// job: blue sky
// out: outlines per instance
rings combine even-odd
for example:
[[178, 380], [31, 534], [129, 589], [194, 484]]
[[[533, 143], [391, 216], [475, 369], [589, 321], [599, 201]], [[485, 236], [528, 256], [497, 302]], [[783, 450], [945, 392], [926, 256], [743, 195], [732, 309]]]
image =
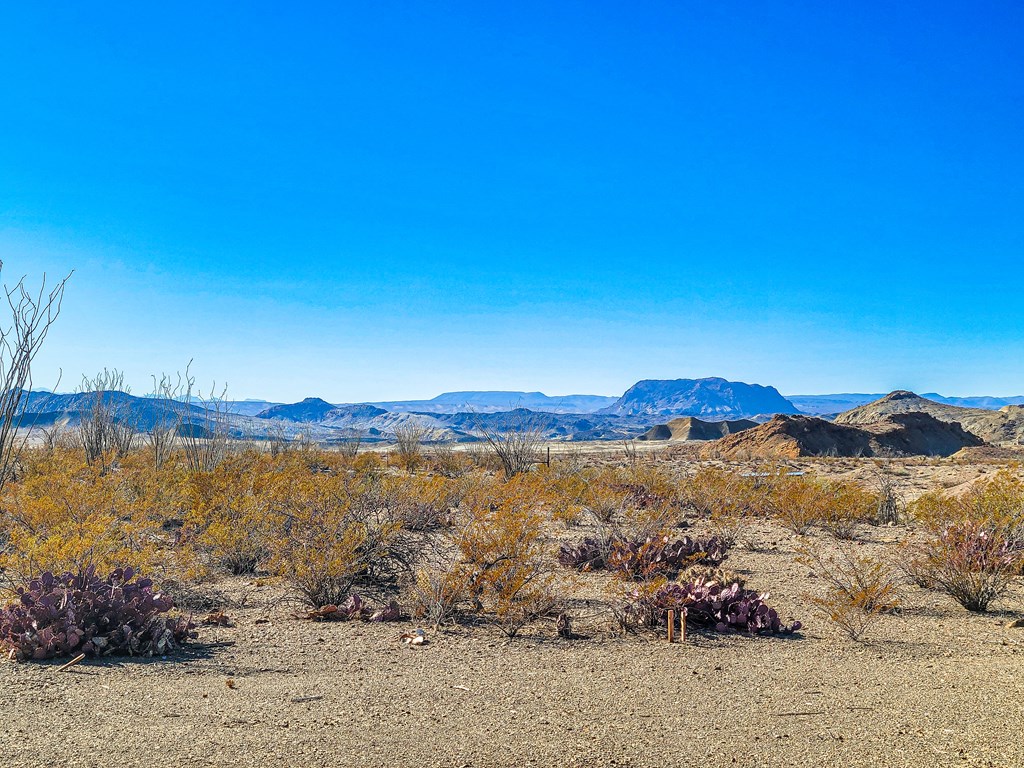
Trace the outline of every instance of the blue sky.
[[1024, 9], [1016, 3], [513, 3], [364, 3], [218, 4], [146, 8], [138, 4], [9, 4], [0, 29], [0, 252], [6, 281], [74, 270], [63, 311], [35, 367], [36, 385], [49, 386], [63, 369], [62, 390], [106, 365], [123, 368], [136, 393], [146, 391], [151, 374], [182, 369], [190, 358], [202, 382], [227, 382], [232, 396], [291, 401], [315, 394], [335, 402], [426, 397], [452, 389], [511, 389], [618, 394], [638, 379], [722, 376], [800, 393], [910, 389], [951, 394], [1024, 393], [1024, 307], [1019, 278], [1024, 250]]

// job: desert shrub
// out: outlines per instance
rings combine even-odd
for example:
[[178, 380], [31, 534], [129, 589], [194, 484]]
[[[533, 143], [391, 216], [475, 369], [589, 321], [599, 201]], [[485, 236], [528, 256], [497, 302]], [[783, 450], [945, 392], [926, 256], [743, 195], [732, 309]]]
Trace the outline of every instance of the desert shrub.
[[467, 569], [463, 568], [452, 562], [448, 562], [443, 565], [434, 565], [430, 567], [422, 567], [417, 570], [410, 593], [410, 604], [414, 615], [417, 619], [429, 621], [436, 630], [440, 625], [454, 622], [462, 611], [466, 609], [470, 599], [470, 575]]
[[682, 501], [703, 516], [709, 516], [717, 512], [743, 518], [760, 512], [762, 507], [761, 498], [765, 492], [764, 485], [755, 478], [730, 470], [711, 467], [703, 467], [682, 483], [679, 490]]
[[992, 601], [1002, 596], [1020, 573], [1024, 562], [1024, 540], [1002, 528], [974, 520], [961, 520], [938, 532], [932, 533], [926, 541], [915, 548], [910, 567], [916, 581], [924, 586], [945, 592], [971, 612], [985, 612]]
[[208, 472], [197, 472], [190, 468], [192, 500], [190, 509], [185, 519], [183, 538], [215, 567], [236, 575], [255, 573], [270, 555], [270, 543], [281, 531], [281, 519], [271, 514], [275, 506], [275, 491], [289, 486], [289, 478], [305, 473], [297, 458], [283, 456], [275, 458], [252, 451], [227, 457]]
[[423, 461], [423, 442], [427, 435], [427, 428], [416, 420], [409, 420], [396, 427], [394, 434], [396, 442], [395, 452], [399, 465], [403, 467], [410, 472], [414, 472]]
[[453, 508], [457, 507], [461, 501], [464, 485], [439, 475], [430, 476], [418, 475], [402, 475], [380, 478], [380, 504], [388, 508], [408, 531], [429, 531], [449, 525]]
[[1004, 471], [959, 497], [934, 492], [923, 496], [913, 505], [913, 512], [926, 529], [926, 539], [910, 548], [908, 569], [918, 583], [947, 593], [969, 611], [984, 612], [992, 601], [1002, 596], [1024, 567], [1024, 484], [1009, 472]]
[[745, 589], [736, 583], [726, 585], [700, 579], [685, 583], [661, 583], [652, 589], [640, 587], [628, 592], [624, 613], [628, 625], [652, 627], [667, 625], [667, 611], [671, 609], [681, 616], [684, 610], [687, 623], [724, 633], [742, 631], [751, 635], [764, 634], [788, 634], [800, 629], [802, 625], [797, 620], [788, 625], [783, 622], [775, 609], [768, 605], [769, 594]]
[[824, 518], [823, 496], [820, 485], [800, 477], [780, 477], [776, 479], [769, 502], [777, 519], [782, 525], [798, 535], [805, 535], [812, 526], [821, 522]]
[[582, 474], [562, 463], [558, 462], [551, 467], [539, 467], [534, 477], [538, 485], [538, 498], [549, 511], [552, 520], [561, 523], [567, 528], [580, 524], [586, 511], [583, 500], [587, 491], [587, 484]]
[[348, 461], [353, 471], [360, 474], [371, 474], [383, 471], [385, 463], [380, 453], [376, 451], [368, 450], [363, 452], [349, 455], [344, 452], [340, 453], [340, 457]]
[[106, 470], [98, 464], [87, 465], [80, 451], [58, 448], [51, 451], [26, 452], [23, 475], [18, 482], [7, 484], [0, 513], [0, 568], [8, 580], [25, 581], [44, 571], [79, 572], [91, 566], [101, 570], [111, 570], [121, 563], [128, 562], [149, 567], [155, 565], [168, 538], [161, 529], [160, 522], [133, 508], [131, 489], [127, 488], [124, 473]]
[[736, 543], [753, 518], [768, 513], [767, 499], [771, 490], [771, 483], [762, 478], [744, 475], [738, 472], [710, 467], [703, 467], [682, 483], [679, 491], [681, 502], [707, 519], [708, 526], [714, 535], [731, 545]]
[[854, 538], [857, 525], [872, 519], [877, 506], [877, 498], [854, 482], [778, 475], [774, 480], [768, 503], [781, 524], [797, 535], [806, 534], [813, 525], [821, 526], [837, 537], [848, 540]]
[[505, 478], [509, 479], [521, 473], [529, 472], [539, 460], [538, 456], [543, 431], [540, 426], [531, 424], [529, 420], [530, 412], [517, 409], [513, 414], [519, 414], [516, 422], [503, 431], [480, 426], [479, 430], [501, 465]]
[[526, 624], [549, 613], [557, 603], [550, 557], [543, 531], [543, 518], [535, 509], [525, 483], [515, 482], [521, 478], [513, 478], [504, 494], [493, 498], [489, 503], [467, 509], [468, 518], [456, 533], [455, 543], [460, 555], [459, 566], [466, 575], [468, 594], [476, 607], [510, 637], [514, 637]]
[[828, 481], [819, 483], [817, 500], [819, 524], [839, 539], [852, 540], [856, 535], [856, 526], [872, 520], [877, 513], [879, 506], [878, 497], [855, 483], [846, 481]]
[[873, 477], [873, 488], [875, 495], [875, 510], [870, 522], [876, 525], [889, 525], [899, 523], [903, 518], [907, 504], [899, 491], [894, 474], [888, 467], [880, 467]]
[[174, 606], [171, 598], [154, 590], [151, 580], [137, 577], [132, 568], [116, 569], [104, 579], [96, 576], [94, 569], [90, 568], [79, 574], [66, 573], [57, 577], [48, 571], [17, 589], [18, 601], [0, 612], [0, 643], [14, 658], [37, 660], [80, 653], [91, 655], [125, 654], [150, 656], [170, 652], [194, 634], [192, 624], [184, 619], [163, 616]]
[[609, 523], [624, 512], [629, 501], [630, 494], [629, 489], [622, 486], [612, 472], [605, 470], [586, 472], [585, 477], [586, 487], [580, 498], [581, 505], [601, 523]]
[[894, 569], [885, 561], [857, 552], [851, 544], [840, 545], [833, 553], [826, 553], [821, 547], [807, 543], [798, 548], [798, 561], [813, 569], [816, 576], [824, 581], [825, 593], [804, 595], [824, 615], [853, 640], [859, 640], [881, 616], [895, 611], [899, 606], [899, 579]]
[[372, 479], [330, 474], [306, 474], [292, 477], [284, 488], [278, 490], [273, 512], [283, 523], [282, 535], [276, 536], [271, 546], [270, 565], [305, 603], [314, 608], [342, 604], [354, 590], [371, 599], [381, 601], [398, 592], [411, 570], [415, 552], [401, 522], [381, 501], [378, 485]]
[[430, 456], [430, 465], [432, 469], [441, 475], [450, 478], [457, 478], [463, 476], [473, 468], [473, 461], [463, 452], [455, 450], [451, 443], [439, 443], [433, 447]]

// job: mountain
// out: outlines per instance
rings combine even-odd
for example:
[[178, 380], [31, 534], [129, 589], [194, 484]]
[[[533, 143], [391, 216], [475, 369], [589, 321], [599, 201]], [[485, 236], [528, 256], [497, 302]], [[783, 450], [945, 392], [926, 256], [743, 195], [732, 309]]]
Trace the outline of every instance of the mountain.
[[[791, 402], [803, 413], [813, 415], [827, 415], [838, 414], [883, 398], [884, 394], [841, 393], [841, 394], [803, 395], [786, 395], [787, 399]], [[947, 397], [934, 393], [928, 393], [921, 396], [936, 403], [989, 410], [998, 410], [1008, 405], [1024, 405], [1024, 396], [999, 397], [985, 396]]]
[[277, 405], [266, 409], [256, 414], [256, 418], [267, 419], [276, 419], [293, 422], [310, 423], [328, 423], [349, 418], [371, 418], [387, 413], [386, 410], [370, 405], [353, 405], [337, 406], [315, 397], [309, 397], [298, 403]]
[[749, 420], [723, 421], [705, 421], [692, 417], [683, 417], [653, 427], [637, 439], [648, 441], [674, 441], [715, 440], [724, 436], [749, 429], [757, 426], [757, 422]]
[[721, 378], [702, 378], [704, 379], [645, 380], [637, 382], [612, 405], [597, 411], [598, 414], [658, 418], [678, 416], [695, 416], [708, 420], [743, 419], [763, 414], [796, 413], [798, 409], [774, 388], [737, 382], [731, 382]]
[[434, 418], [451, 428], [469, 436], [482, 437], [484, 431], [499, 435], [509, 431], [535, 430], [544, 440], [586, 440], [629, 439], [637, 437], [649, 424], [634, 418], [624, 418], [610, 415], [600, 416], [593, 414], [563, 414], [532, 411], [520, 408], [511, 411], [487, 413], [434, 414]]
[[950, 405], [991, 410], [998, 410], [1010, 405], [1024, 405], [1024, 396], [997, 397], [987, 396], [947, 397], [934, 393], [926, 393], [921, 397], [938, 402]]
[[961, 424], [967, 430], [989, 442], [1000, 444], [1024, 444], [1024, 405], [1006, 405], [996, 411], [979, 408], [969, 408], [937, 402], [905, 390], [897, 390], [875, 401], [838, 415], [835, 420], [839, 424], [857, 425], [873, 423], [894, 414], [917, 412], [926, 413], [945, 422]]
[[831, 456], [852, 457], [925, 455], [930, 456], [949, 456], [965, 448], [984, 445], [984, 441], [955, 423], [943, 421], [923, 412], [892, 413], [873, 423], [856, 426], [837, 423], [815, 417], [796, 415], [777, 415], [769, 422], [713, 442], [701, 449], [702, 458], [748, 459], [753, 458], [795, 458], [809, 456]]
[[[104, 392], [104, 402], [111, 411], [115, 420], [121, 422], [130, 422], [140, 431], [148, 431], [155, 426], [175, 422], [180, 409], [185, 408], [187, 421], [198, 424], [202, 421], [202, 411], [198, 407], [158, 398], [138, 397], [122, 392]], [[26, 394], [22, 402], [22, 427], [46, 427], [62, 421], [72, 426], [78, 425], [83, 414], [90, 412], [95, 406], [97, 394], [93, 392], [66, 394], [55, 394], [39, 391], [34, 391]]]
[[389, 401], [374, 402], [369, 404], [395, 412], [444, 413], [474, 412], [479, 413], [506, 412], [519, 408], [552, 413], [591, 413], [614, 402], [617, 398], [597, 395], [582, 395], [548, 396], [540, 392], [498, 391], [464, 391], [460, 392], [447, 392], [429, 400]]

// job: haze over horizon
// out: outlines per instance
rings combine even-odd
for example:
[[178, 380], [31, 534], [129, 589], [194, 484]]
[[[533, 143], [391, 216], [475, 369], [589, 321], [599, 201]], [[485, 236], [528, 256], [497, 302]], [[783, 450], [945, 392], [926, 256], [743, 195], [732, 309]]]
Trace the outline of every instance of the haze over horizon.
[[150, 375], [182, 370], [191, 358], [199, 385], [227, 382], [229, 396], [291, 403], [312, 395], [333, 402], [427, 399], [453, 389], [619, 395], [639, 379], [720, 378], [774, 386], [784, 394], [911, 391], [955, 396], [1024, 393], [1024, 303], [1014, 287], [1024, 244], [1024, 69], [1018, 38], [1024, 9], [1015, 3], [846, 4], [737, 7], [686, 4], [523, 3], [510, 7], [381, 2], [370, 6], [213, 4], [187, 12], [114, 3], [98, 7], [13, 6], [0, 30], [0, 60], [7, 75], [0, 107], [0, 249], [5, 283], [74, 272], [61, 315], [33, 368], [35, 385], [66, 390], [105, 366], [124, 369], [135, 395], [151, 391]]

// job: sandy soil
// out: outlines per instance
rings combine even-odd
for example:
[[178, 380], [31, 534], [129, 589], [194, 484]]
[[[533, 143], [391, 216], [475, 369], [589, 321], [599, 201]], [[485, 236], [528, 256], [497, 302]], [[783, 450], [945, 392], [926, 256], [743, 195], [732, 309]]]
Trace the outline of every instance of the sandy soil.
[[[774, 524], [760, 524], [748, 534], [759, 550], [736, 547], [726, 565], [744, 575], [749, 587], [770, 591], [780, 614], [801, 619], [806, 627], [794, 639], [752, 638], [690, 632], [686, 644], [670, 644], [652, 635], [621, 635], [598, 609], [581, 609], [577, 629], [586, 639], [558, 640], [550, 623], [539, 624], [511, 642], [487, 626], [428, 632], [429, 645], [410, 649], [397, 638], [414, 624], [313, 623], [294, 618], [278, 584], [253, 579], [228, 579], [202, 588], [225, 604], [235, 626], [203, 629], [198, 643], [182, 656], [159, 660], [88, 661], [60, 673], [54, 664], [0, 662], [6, 716], [0, 724], [0, 739], [7, 766], [207, 766], [613, 766], [1024, 766], [1024, 629], [1011, 626], [1024, 612], [1024, 584], [985, 615], [970, 615], [946, 597], [907, 585], [902, 614], [883, 617], [865, 644], [851, 641], [811, 610], [802, 595], [820, 588], [808, 568], [795, 562], [796, 538]], [[995, 468], [921, 462], [900, 476], [906, 488], [962, 484]], [[912, 533], [903, 527], [864, 527], [860, 537], [866, 552], [891, 552]], [[869, 472], [866, 463], [822, 462], [819, 471]], [[591, 574], [580, 594], [602, 596], [602, 575]]]

